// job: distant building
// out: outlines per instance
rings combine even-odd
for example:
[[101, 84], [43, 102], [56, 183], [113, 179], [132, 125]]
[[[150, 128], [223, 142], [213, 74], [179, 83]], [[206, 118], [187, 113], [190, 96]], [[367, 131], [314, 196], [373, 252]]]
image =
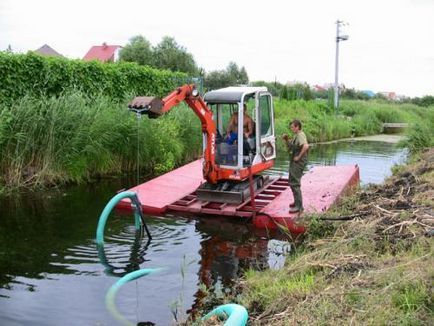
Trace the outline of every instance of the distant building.
[[39, 54], [43, 56], [59, 57], [63, 57], [63, 56], [48, 45], [46, 44], [45, 44], [36, 50], [34, 52]]
[[313, 91], [318, 92], [326, 92], [328, 89], [326, 87], [318, 85], [314, 85], [312, 88]]
[[121, 47], [122, 46], [116, 45], [108, 45], [104, 43], [100, 46], [92, 46], [91, 48], [86, 54], [83, 59], [84, 60], [86, 61], [97, 60], [104, 62], [117, 62], [119, 59], [119, 51]]
[[395, 100], [397, 100], [397, 94], [394, 92], [379, 92], [379, 94], [383, 95], [386, 99], [394, 101]]

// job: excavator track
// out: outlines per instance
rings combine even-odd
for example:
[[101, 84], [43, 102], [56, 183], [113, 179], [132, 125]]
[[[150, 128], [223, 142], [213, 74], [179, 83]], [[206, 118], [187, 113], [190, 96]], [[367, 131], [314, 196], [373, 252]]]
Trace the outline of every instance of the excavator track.
[[[226, 181], [220, 182], [216, 184], [211, 184], [207, 182], [203, 184], [197, 189], [196, 194], [199, 200], [206, 202], [226, 203], [231, 204], [240, 204], [246, 200], [250, 198], [250, 186], [248, 178], [247, 180], [240, 182], [230, 181]], [[263, 188], [265, 183], [270, 180], [268, 176], [257, 175], [253, 177], [253, 188], [255, 192]]]

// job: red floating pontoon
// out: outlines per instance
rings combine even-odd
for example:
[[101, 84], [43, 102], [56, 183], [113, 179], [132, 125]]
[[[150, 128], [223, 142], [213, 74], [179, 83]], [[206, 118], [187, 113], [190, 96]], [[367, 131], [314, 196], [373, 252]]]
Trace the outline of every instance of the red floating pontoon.
[[[168, 212], [191, 213], [201, 215], [223, 216], [243, 218], [253, 218], [252, 222], [256, 227], [273, 229], [281, 225], [296, 233], [305, 232], [305, 227], [295, 225], [297, 214], [289, 214], [289, 204], [294, 200], [286, 177], [270, 176], [264, 187], [255, 192], [254, 209], [251, 200], [249, 199], [240, 204], [217, 203], [209, 201], [205, 202], [198, 199], [195, 193], [197, 188], [205, 181], [202, 174], [202, 160], [197, 160], [193, 162], [128, 190], [136, 193], [141, 203], [144, 214], [162, 215]], [[343, 166], [315, 166], [302, 177], [302, 189], [305, 212], [310, 213], [320, 213], [327, 210], [347, 191], [359, 183], [359, 169], [357, 165], [347, 165]], [[131, 209], [130, 201], [125, 199], [116, 206], [121, 209]]]

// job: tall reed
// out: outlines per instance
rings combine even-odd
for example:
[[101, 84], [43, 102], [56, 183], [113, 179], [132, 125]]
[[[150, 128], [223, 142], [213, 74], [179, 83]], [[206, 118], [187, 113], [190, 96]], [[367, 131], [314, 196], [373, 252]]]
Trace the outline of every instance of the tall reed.
[[120, 103], [103, 96], [90, 99], [81, 93], [73, 92], [58, 97], [42, 98], [25, 97], [10, 106], [0, 106], [0, 183], [8, 187], [31, 186], [69, 182], [81, 182], [95, 176], [137, 170], [137, 150], [139, 154], [138, 164], [141, 170], [148, 174], [158, 174], [169, 170], [191, 158], [197, 156], [200, 148], [198, 139], [201, 139], [199, 126], [193, 134], [194, 123], [191, 112], [170, 114], [163, 118], [152, 120], [144, 117], [138, 121], [134, 115], [126, 109], [127, 99]]

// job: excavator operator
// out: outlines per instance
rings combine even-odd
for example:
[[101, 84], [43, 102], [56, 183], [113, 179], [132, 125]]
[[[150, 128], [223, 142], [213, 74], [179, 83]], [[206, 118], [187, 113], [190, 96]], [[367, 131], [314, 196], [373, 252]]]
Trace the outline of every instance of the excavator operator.
[[[234, 112], [236, 113], [233, 113], [230, 119], [227, 129], [226, 143], [230, 144], [230, 145], [234, 144], [235, 141], [237, 141], [238, 131], [238, 112]], [[244, 102], [244, 106], [243, 127], [244, 137], [247, 139], [253, 136], [254, 130], [254, 124], [253, 120], [247, 113], [247, 106]]]

